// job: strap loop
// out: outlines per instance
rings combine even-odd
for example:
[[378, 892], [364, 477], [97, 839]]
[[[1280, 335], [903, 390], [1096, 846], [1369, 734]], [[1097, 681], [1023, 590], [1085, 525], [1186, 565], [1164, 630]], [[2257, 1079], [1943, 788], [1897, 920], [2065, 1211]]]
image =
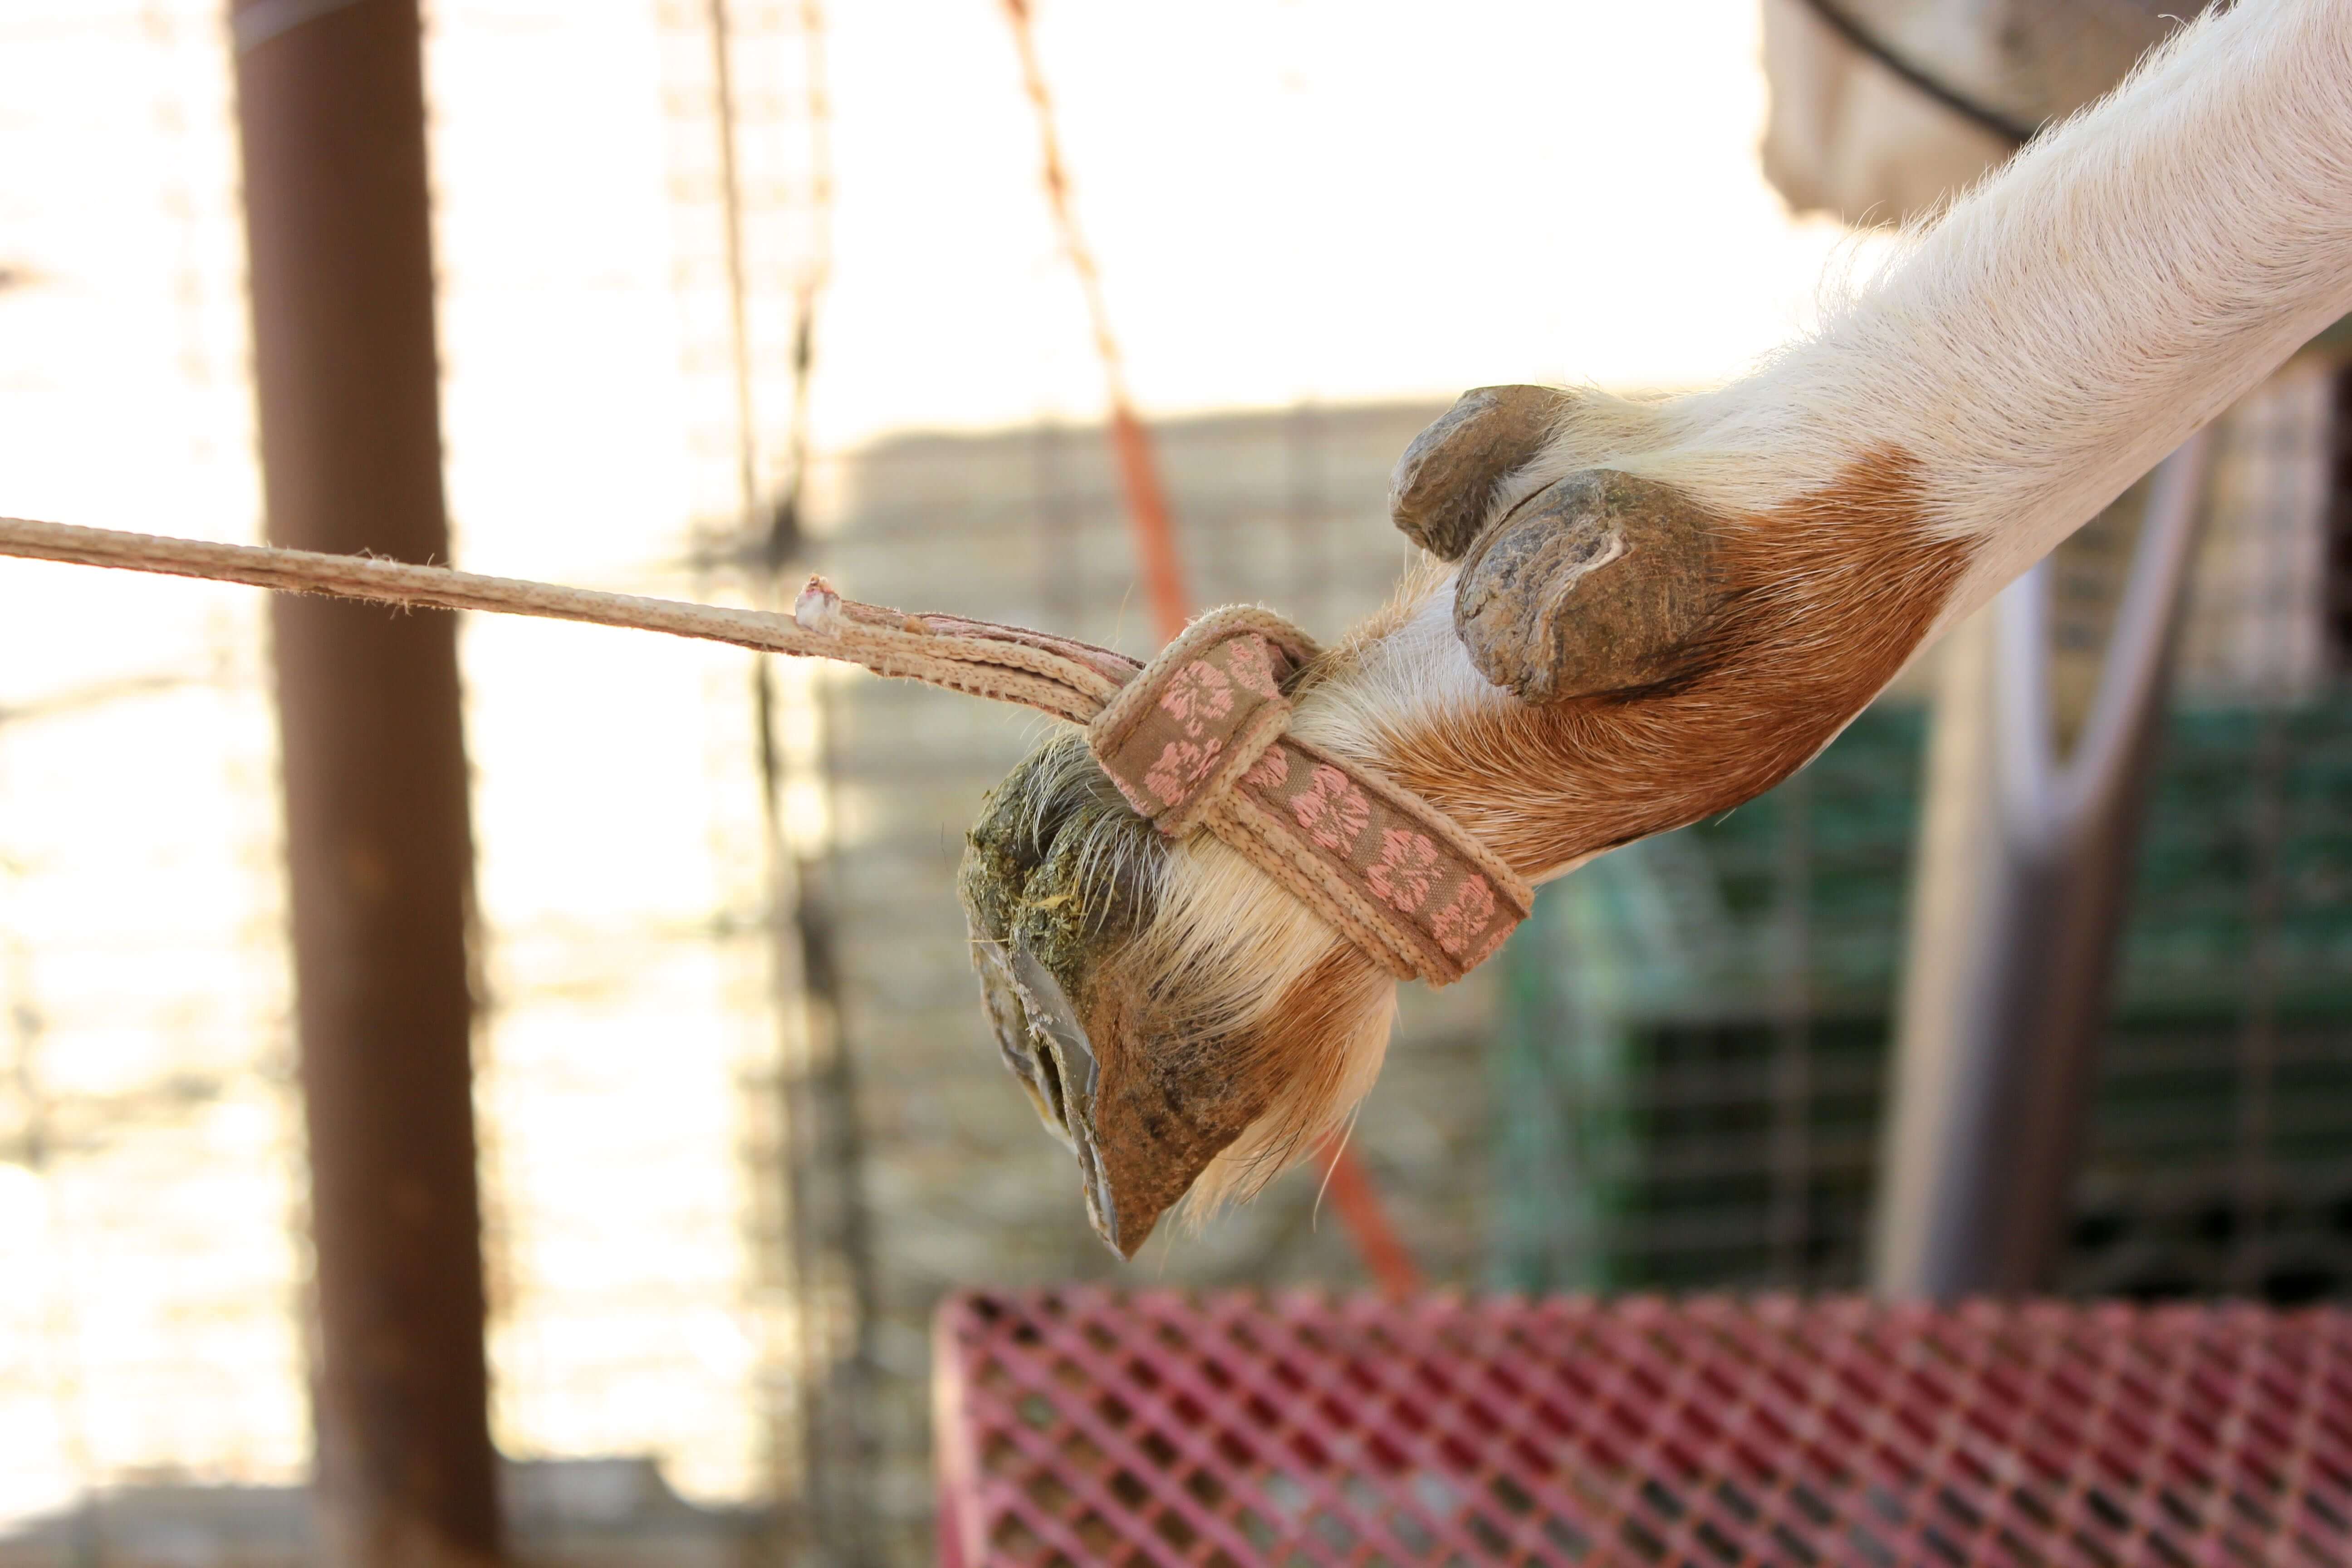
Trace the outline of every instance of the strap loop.
[[1291, 683], [1318, 656], [1315, 644], [1289, 622], [1264, 609], [1237, 605], [1204, 615], [1145, 667], [1114, 651], [1022, 628], [858, 605], [814, 577], [794, 609], [797, 625], [834, 646], [820, 651], [878, 671], [1028, 706], [1087, 726], [1089, 752], [1135, 810], [1172, 839], [1203, 828], [1234, 847], [1393, 974], [1448, 984], [1490, 955], [1530, 909], [1532, 893], [1523, 879], [1436, 807], [1369, 768], [1289, 737]]
[[1185, 836], [1287, 729], [1292, 707], [1282, 688], [1317, 655], [1313, 643], [1286, 623], [1263, 610], [1237, 605], [1212, 612], [1192, 623], [1118, 693], [1088, 727], [1088, 749], [1134, 808], [1171, 838]]

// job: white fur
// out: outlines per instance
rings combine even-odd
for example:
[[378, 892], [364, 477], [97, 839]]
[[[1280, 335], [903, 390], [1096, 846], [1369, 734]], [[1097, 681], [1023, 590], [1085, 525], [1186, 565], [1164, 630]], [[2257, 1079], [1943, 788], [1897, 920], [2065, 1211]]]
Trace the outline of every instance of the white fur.
[[1166, 955], [1147, 964], [1151, 973], [1172, 993], [1197, 999], [1203, 1010], [1185, 1019], [1202, 1036], [1254, 1028], [1282, 999], [1290, 984], [1331, 952], [1336, 940], [1332, 930], [1298, 900], [1266, 898], [1267, 878], [1242, 854], [1205, 831], [1194, 834], [1163, 868], [1157, 889], [1150, 941], [1166, 943]]
[[[1909, 241], [1902, 254], [1818, 331], [1726, 388], [1659, 403], [1588, 395], [1566, 416], [1547, 454], [1496, 499], [1493, 517], [1549, 481], [1583, 468], [1610, 467], [1676, 484], [1724, 513], [1765, 513], [1893, 450], [1908, 456], [1927, 499], [1930, 528], [1979, 545], [1941, 625], [1979, 605], [2328, 323], [2352, 310], [2352, 0], [2252, 0], [2187, 27], [2107, 99], [2042, 138]], [[1333, 937], [1239, 858], [1201, 834], [1162, 868], [1159, 927], [1236, 1020], [1269, 1007], [1330, 951]], [[1302, 739], [1378, 767], [1408, 720], [1511, 700], [1477, 673], [1454, 631], [1450, 574], [1304, 697], [1294, 727]], [[1392, 990], [1364, 998], [1362, 1026], [1326, 1122], [1343, 1117], [1378, 1067]], [[1207, 1190], [1245, 1192], [1272, 1150], [1257, 1128], [1213, 1168]]]
[[1750, 511], [1782, 502], [1874, 449], [1900, 448], [1919, 460], [1939, 527], [1987, 544], [1946, 620], [1975, 609], [2329, 323], [2352, 310], [2352, 5], [2343, 0], [2252, 0], [2186, 26], [2111, 96], [2042, 138], [1918, 236], [1881, 278], [1822, 331], [1736, 384], [1664, 408], [1675, 438], [1630, 466], [1684, 482], [1717, 505]]
[[[1818, 331], [1725, 388], [1650, 404], [1588, 393], [1541, 458], [1495, 500], [1495, 517], [1550, 481], [1584, 468], [1610, 467], [1676, 484], [1724, 512], [1763, 512], [1821, 487], [1874, 454], [1900, 449], [1916, 464], [1936, 529], [1982, 545], [1939, 626], [1977, 608], [2352, 305], [2352, 0], [2262, 0], [2206, 16], [2155, 53], [2113, 95], [2044, 136], [1932, 224]], [[1400, 715], [1509, 699], [1478, 675], [1452, 630], [1450, 577], [1299, 715], [1305, 738], [1373, 763]]]

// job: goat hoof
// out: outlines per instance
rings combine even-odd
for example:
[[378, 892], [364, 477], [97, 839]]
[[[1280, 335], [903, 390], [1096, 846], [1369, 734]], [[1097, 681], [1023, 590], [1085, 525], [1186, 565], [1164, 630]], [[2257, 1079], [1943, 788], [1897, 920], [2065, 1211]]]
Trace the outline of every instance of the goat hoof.
[[1454, 610], [1455, 627], [1481, 674], [1531, 704], [1583, 697], [1623, 696], [1694, 673], [1691, 641], [1711, 617], [1721, 595], [1711, 569], [1715, 554], [1708, 516], [1689, 496], [1674, 487], [1609, 469], [1589, 469], [1563, 478], [1527, 500], [1475, 543], [1457, 577]]
[[1475, 543], [1507, 479], [1544, 451], [1564, 412], [1577, 401], [1569, 394], [1540, 386], [1507, 385], [1473, 389], [1418, 436], [1402, 456], [1391, 478], [1390, 503], [1393, 523], [1416, 543], [1448, 563], [1461, 558]]

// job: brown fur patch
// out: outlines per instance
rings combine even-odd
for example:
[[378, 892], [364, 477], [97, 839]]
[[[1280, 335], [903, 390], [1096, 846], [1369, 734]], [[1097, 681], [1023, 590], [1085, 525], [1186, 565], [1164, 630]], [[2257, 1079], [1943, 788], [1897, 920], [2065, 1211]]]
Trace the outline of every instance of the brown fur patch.
[[1194, 1215], [1202, 1218], [1224, 1203], [1246, 1200], [1294, 1162], [1311, 1141], [1328, 1130], [1336, 1115], [1352, 1102], [1348, 1080], [1362, 1068], [1357, 1053], [1369, 1015], [1377, 1012], [1385, 1019], [1395, 980], [1353, 944], [1340, 942], [1287, 989], [1257, 1029], [1234, 1045], [1234, 1067], [1261, 1087], [1264, 1112], [1244, 1142], [1244, 1156], [1209, 1173], [1196, 1191]]
[[1474, 719], [1433, 713], [1410, 724], [1383, 761], [1395, 780], [1438, 805], [1523, 874], [1536, 875], [1598, 851], [1718, 814], [1770, 788], [1810, 760], [1895, 674], [1927, 632], [1968, 566], [1969, 545], [1928, 534], [1916, 462], [1898, 450], [1860, 460], [1831, 484], [1767, 513], [1714, 519], [1724, 605], [1692, 644], [1676, 680], [1646, 692], [1492, 710]]
[[1185, 1009], [1177, 998], [1153, 998], [1121, 982], [1136, 976], [1108, 975], [1085, 1023], [1102, 1065], [1091, 1126], [1117, 1208], [1118, 1246], [1129, 1258], [1214, 1159], [1250, 1127], [1264, 1121], [1261, 1154], [1205, 1185], [1203, 1208], [1249, 1195], [1289, 1163], [1306, 1141], [1325, 1130], [1350, 1064], [1349, 1047], [1366, 1009], [1393, 982], [1358, 949], [1341, 942], [1288, 989], [1256, 1026], [1206, 1038], [1188, 1037], [1180, 1021]]

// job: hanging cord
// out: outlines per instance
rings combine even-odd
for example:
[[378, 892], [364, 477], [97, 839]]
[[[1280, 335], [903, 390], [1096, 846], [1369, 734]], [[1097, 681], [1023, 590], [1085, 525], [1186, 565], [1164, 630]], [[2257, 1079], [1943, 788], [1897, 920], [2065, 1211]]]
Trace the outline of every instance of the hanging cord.
[[[802, 1527], [806, 1544], [836, 1560], [856, 1563], [872, 1557], [870, 1477], [877, 1440], [870, 1423], [873, 1328], [879, 1313], [870, 1219], [863, 1196], [864, 1141], [858, 1114], [857, 1064], [845, 1036], [829, 847], [795, 843], [783, 816], [788, 763], [776, 738], [782, 703], [772, 658], [753, 659], [752, 700], [763, 834], [776, 937], [791, 941], [796, 963], [773, 973], [780, 1015], [797, 1004], [802, 1017], [794, 1044], [786, 1045], [782, 1096], [787, 1127], [788, 1226], [801, 1352], [797, 1370]], [[820, 0], [801, 0], [794, 16], [802, 53], [806, 150], [803, 247], [792, 279], [792, 360], [782, 483], [772, 503], [761, 497], [751, 292], [730, 1], [709, 0], [736, 418], [739, 520], [731, 562], [751, 578], [755, 602], [770, 607], [790, 601], [787, 574], [806, 551], [803, 506], [811, 461], [810, 397], [816, 307], [830, 272], [833, 178], [824, 15]], [[827, 1293], [846, 1283], [846, 1333], [825, 1330]], [[821, 705], [814, 775], [829, 783]]]
[[1096, 348], [1104, 370], [1114, 448], [1160, 641], [1172, 640], [1190, 619], [1190, 606], [1174, 543], [1172, 527], [1150, 437], [1134, 410], [1127, 385], [1122, 357], [1111, 327], [1097, 266], [1075, 217], [1052, 100], [1035, 49], [1028, 0], [1004, 0], [1030, 100], [1035, 111], [1041, 142], [1043, 182], [1065, 251], [1077, 277], [1087, 305]]
[[832, 108], [825, 65], [825, 23], [820, 0], [802, 0], [797, 15], [803, 48], [803, 93], [806, 104], [807, 152], [806, 248], [794, 279], [790, 405], [783, 487], [768, 522], [763, 563], [772, 577], [781, 577], [803, 551], [807, 540], [803, 511], [811, 458], [810, 389], [814, 365], [815, 314], [819, 299], [831, 279], [834, 185], [832, 150]]
[[[1113, 444], [1160, 638], [1171, 642], [1186, 627], [1191, 613], [1172, 525], [1150, 435], [1131, 406], [1120, 353], [1109, 320], [1097, 266], [1076, 219], [1054, 106], [1036, 51], [1029, 0], [1003, 0], [1040, 132], [1043, 182], [1063, 247], [1079, 280], [1106, 380]], [[1370, 1175], [1349, 1148], [1345, 1128], [1327, 1135], [1318, 1148], [1328, 1194], [1348, 1226], [1365, 1267], [1382, 1289], [1395, 1295], [1414, 1292], [1421, 1285], [1420, 1274], [1389, 1219]]]
[[1852, 47], [1918, 92], [2017, 148], [2030, 142], [2046, 121], [2029, 125], [1988, 107], [1951, 87], [1929, 72], [1904, 58], [1845, 12], [1840, 0], [1801, 0], [1811, 13]]

